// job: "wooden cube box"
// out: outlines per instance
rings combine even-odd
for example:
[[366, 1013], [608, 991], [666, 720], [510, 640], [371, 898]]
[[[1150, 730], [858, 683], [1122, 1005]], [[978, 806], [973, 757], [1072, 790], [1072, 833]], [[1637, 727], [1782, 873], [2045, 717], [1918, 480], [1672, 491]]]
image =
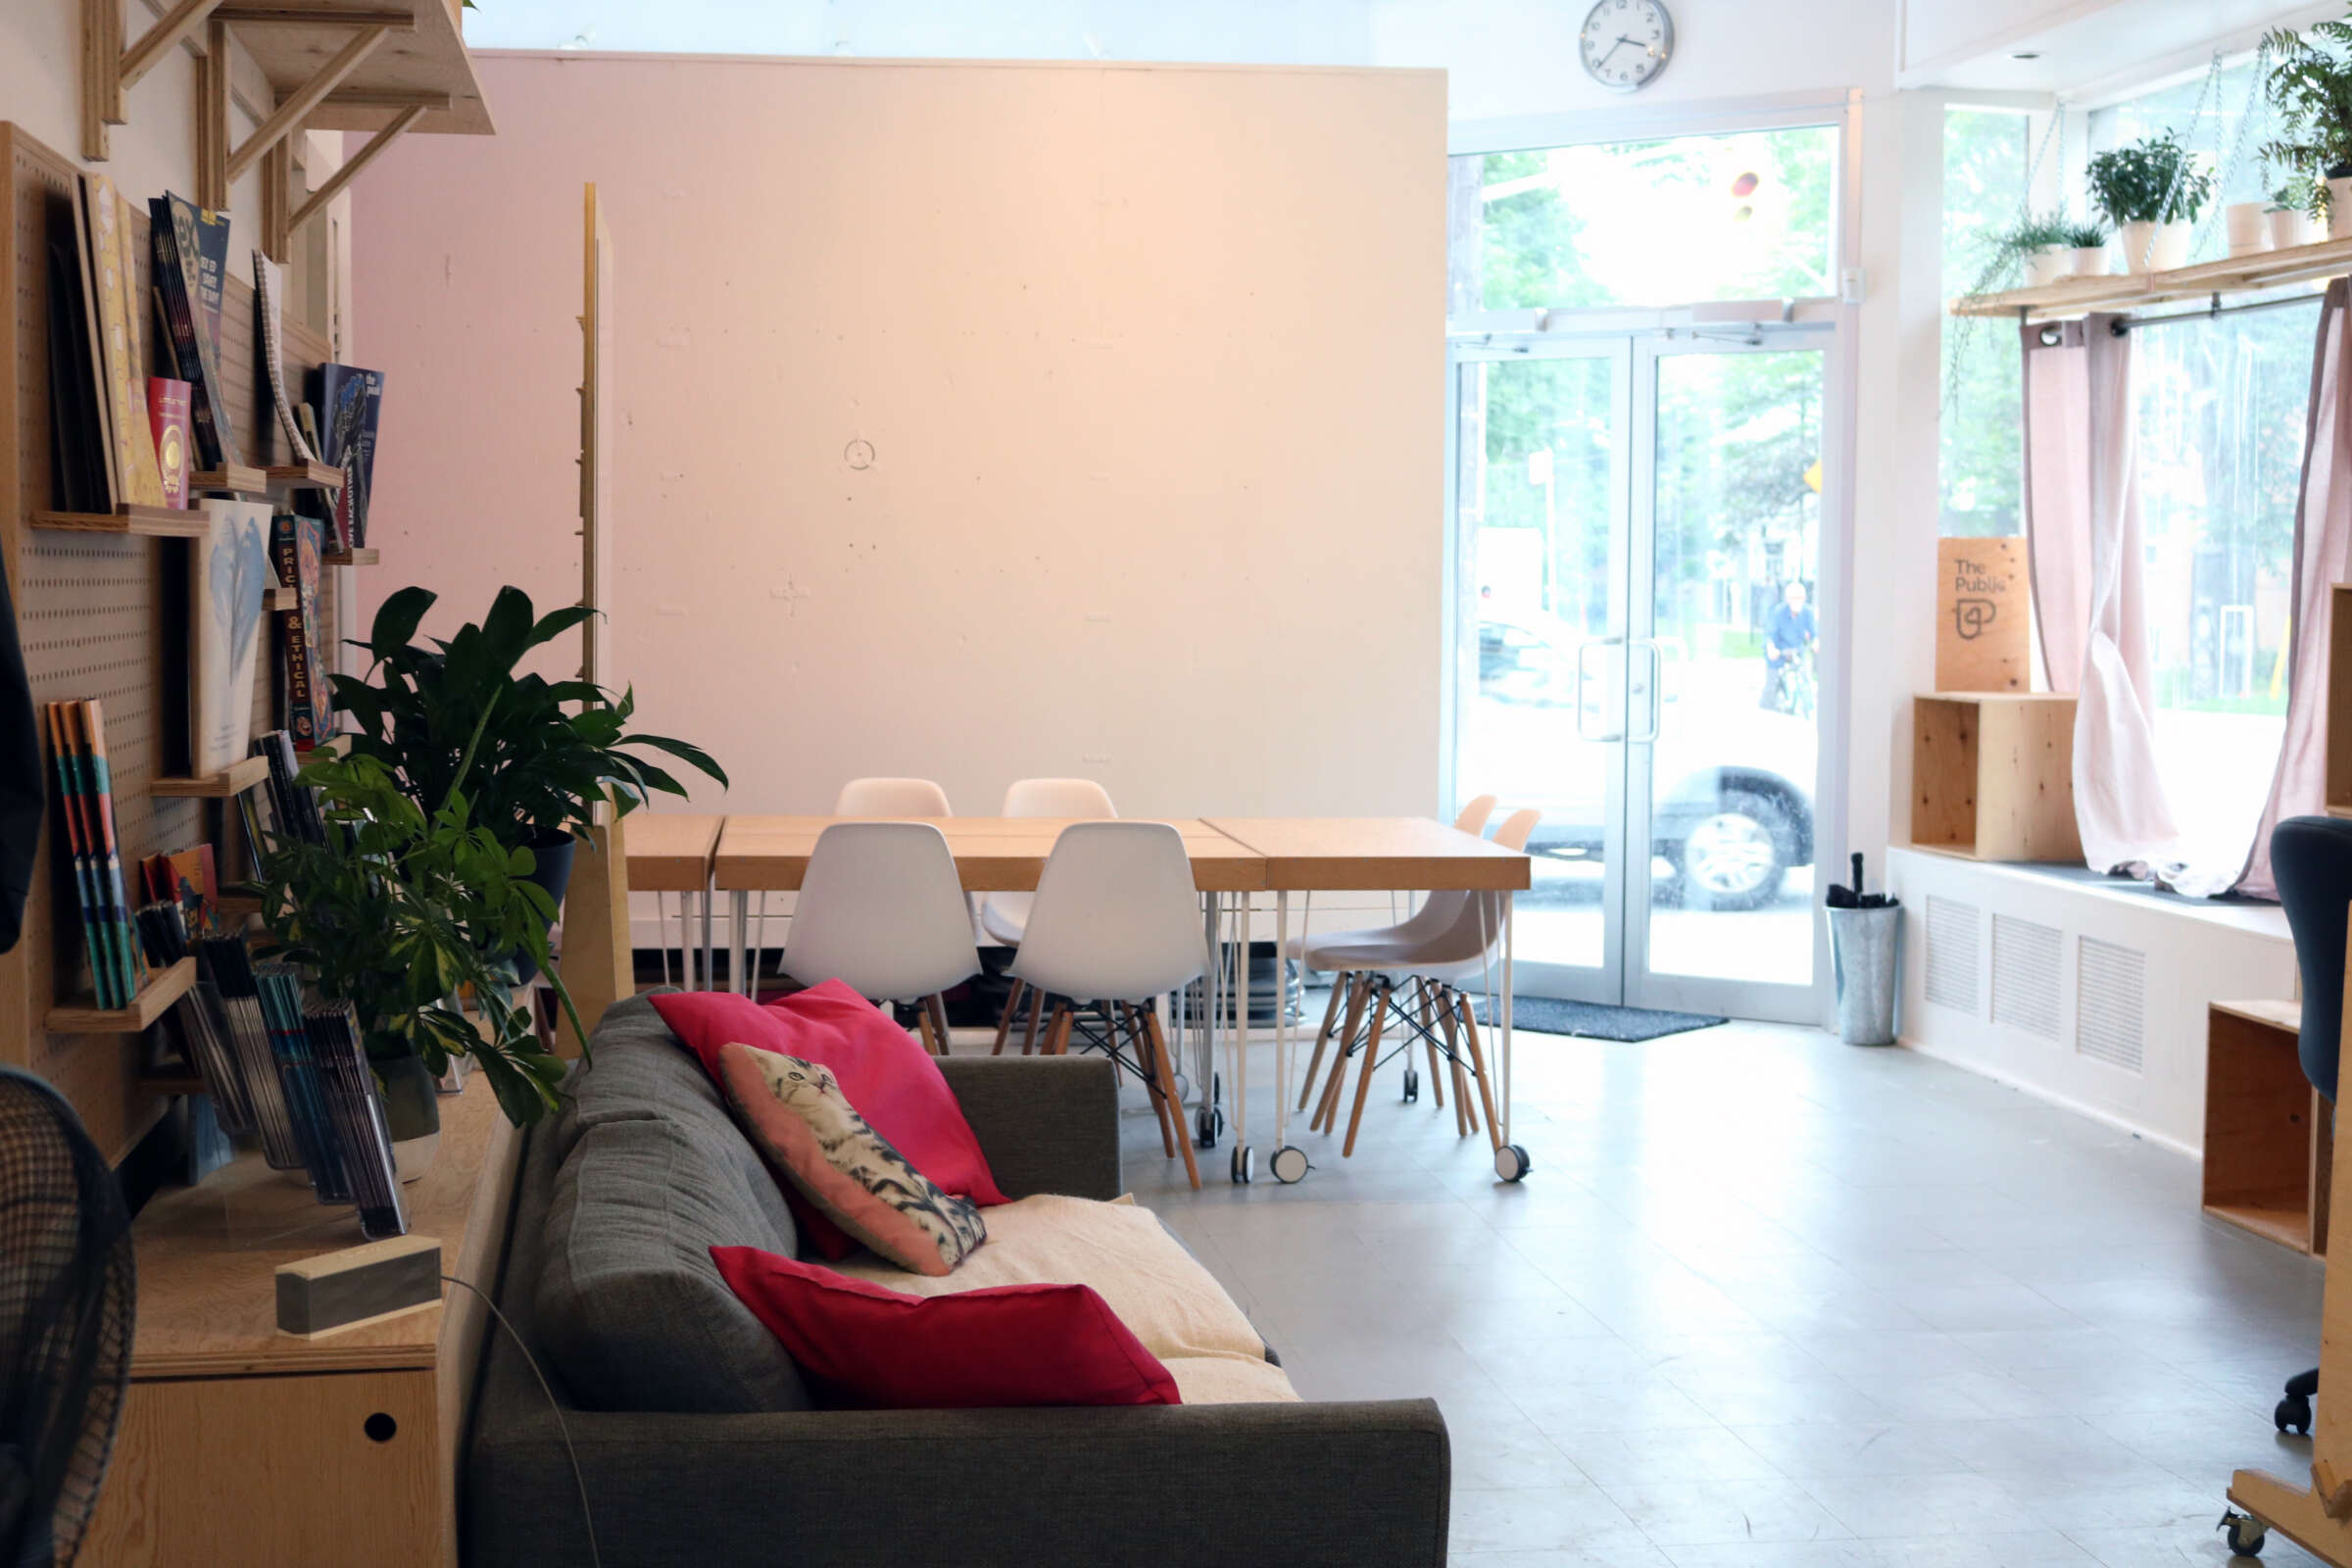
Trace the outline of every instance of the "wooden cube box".
[[2303, 1076], [2298, 1054], [2300, 1004], [2264, 1001], [2210, 1004], [2202, 1193], [2203, 1211], [2297, 1250], [2323, 1255], [2327, 1249], [2332, 1146], [2330, 1109]]
[[1915, 845], [2002, 861], [2080, 861], [2082, 852], [2074, 810], [2072, 760], [2076, 699], [2055, 694], [1941, 693], [1915, 698], [1911, 840]]

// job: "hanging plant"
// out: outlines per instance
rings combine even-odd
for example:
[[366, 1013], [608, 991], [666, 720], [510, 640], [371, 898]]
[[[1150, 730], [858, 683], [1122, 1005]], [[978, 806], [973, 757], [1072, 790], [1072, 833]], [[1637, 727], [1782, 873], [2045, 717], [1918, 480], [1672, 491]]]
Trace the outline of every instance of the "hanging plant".
[[2213, 196], [2213, 175], [2196, 167], [2191, 154], [2178, 142], [2176, 133], [2169, 130], [2092, 156], [2085, 172], [2095, 207], [2114, 224], [2193, 220]]
[[2275, 167], [2309, 176], [2316, 187], [2320, 178], [2352, 178], [2352, 21], [2323, 21], [2305, 34], [2282, 28], [2266, 33], [2262, 48], [2277, 59], [2268, 78], [2268, 92], [2283, 121], [2283, 135], [2264, 145], [2261, 155]]

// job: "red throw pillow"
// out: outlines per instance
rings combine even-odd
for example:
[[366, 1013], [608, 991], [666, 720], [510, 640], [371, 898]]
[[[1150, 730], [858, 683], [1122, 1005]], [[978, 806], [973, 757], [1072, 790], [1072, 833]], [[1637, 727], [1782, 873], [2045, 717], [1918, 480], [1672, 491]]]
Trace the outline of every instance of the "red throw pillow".
[[1113, 1313], [1093, 1287], [1071, 1284], [1029, 1284], [987, 1288], [924, 1298], [749, 1247], [711, 1247], [712, 1261], [737, 1297], [776, 1337], [798, 1365], [848, 1402], [865, 1408], [983, 1408], [1032, 1406], [1181, 1404], [1171, 1374]]
[[[665, 1023], [691, 1049], [724, 1092], [717, 1056], [724, 1044], [739, 1043], [825, 1066], [832, 1071], [843, 1095], [870, 1126], [940, 1189], [987, 1207], [1009, 1201], [996, 1185], [976, 1138], [931, 1055], [891, 1018], [837, 979], [762, 1006], [736, 993], [664, 993], [651, 999]], [[858, 1246], [791, 1186], [782, 1184], [798, 1224], [820, 1254], [838, 1261]]]

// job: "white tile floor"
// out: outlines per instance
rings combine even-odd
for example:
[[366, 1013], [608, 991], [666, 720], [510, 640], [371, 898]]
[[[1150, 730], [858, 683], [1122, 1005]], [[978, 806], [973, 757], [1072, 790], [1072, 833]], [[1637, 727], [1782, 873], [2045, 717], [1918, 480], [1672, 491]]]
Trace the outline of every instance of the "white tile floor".
[[[1147, 1115], [1128, 1118], [1128, 1176], [1260, 1323], [1309, 1398], [1435, 1396], [1452, 1433], [1454, 1558], [1475, 1568], [2138, 1568], [2230, 1560], [2214, 1529], [2232, 1467], [2307, 1474], [2308, 1444], [2275, 1436], [2269, 1414], [2282, 1378], [2316, 1361], [2319, 1266], [2200, 1217], [2194, 1164], [2099, 1124], [1906, 1052], [1854, 1050], [1809, 1030], [1738, 1024], [1635, 1046], [1521, 1035], [1514, 1132], [1537, 1167], [1518, 1187], [1494, 1182], [1485, 1142], [1457, 1143], [1451, 1110], [1398, 1102], [1398, 1067], [1377, 1080], [1355, 1156], [1295, 1126], [1317, 1167], [1298, 1187], [1229, 1185], [1224, 1150], [1203, 1157], [1205, 1190], [1190, 1193]], [[1272, 1145], [1269, 1045], [1252, 1051], [1251, 1136], [1262, 1163]], [[2275, 1537], [2263, 1562], [2314, 1561]]]

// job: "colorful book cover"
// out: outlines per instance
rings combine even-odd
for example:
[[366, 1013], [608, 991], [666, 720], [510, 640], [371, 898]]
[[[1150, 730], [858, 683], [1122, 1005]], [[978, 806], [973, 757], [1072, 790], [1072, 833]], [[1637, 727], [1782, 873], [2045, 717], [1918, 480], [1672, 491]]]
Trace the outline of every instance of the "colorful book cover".
[[[375, 429], [380, 415], [383, 372], [329, 362], [313, 369], [306, 380], [307, 401], [317, 412], [321, 461], [344, 471], [346, 484], [331, 497], [330, 535], [355, 548], [365, 544]], [[312, 516], [328, 514], [327, 498], [318, 498], [318, 505], [303, 509]]]
[[372, 490], [372, 468], [385, 386], [384, 372], [361, 368], [355, 372], [367, 382], [367, 401], [354, 453], [347, 463], [352, 474], [347, 488], [350, 498], [350, 541], [354, 548], [364, 547], [367, 541]]
[[322, 461], [306, 440], [287, 394], [282, 368], [282, 270], [258, 248], [252, 253], [256, 289], [255, 312], [262, 358], [275, 410], [296, 463], [318, 463]]
[[270, 503], [214, 498], [201, 503], [209, 518], [208, 534], [192, 541], [189, 603], [190, 642], [191, 765], [199, 777], [220, 771], [246, 756], [253, 708], [265, 592], [270, 576], [269, 546]]
[[213, 845], [208, 843], [186, 850], [152, 857], [147, 863], [153, 884], [151, 898], [178, 905], [189, 938], [227, 934], [221, 927], [215, 902], [219, 888]]
[[310, 751], [330, 731], [323, 671], [318, 666], [317, 612], [321, 558], [321, 524], [316, 519], [282, 512], [273, 518], [272, 554], [279, 586], [293, 590], [294, 604], [277, 611], [279, 628], [282, 726], [290, 733], [297, 751]]
[[[155, 269], [181, 375], [191, 386], [191, 414], [199, 456], [198, 468], [218, 468], [232, 461], [237, 448], [226, 400], [216, 395], [222, 383], [219, 361], [219, 324], [220, 306], [220, 267], [226, 251], [227, 217], [195, 208], [183, 199], [168, 193], [149, 202]], [[217, 238], [219, 254], [206, 261], [207, 243]]]
[[105, 492], [97, 510], [111, 513], [125, 496], [118, 463], [112, 398], [108, 380], [104, 329], [98, 306], [98, 271], [89, 223], [85, 186], [74, 180], [71, 192], [73, 242], [78, 285], [79, 322], [84, 342], [80, 356], [90, 379], [95, 423], [92, 432], [97, 474]]
[[82, 789], [80, 761], [66, 715], [67, 703], [45, 703], [43, 720], [60, 785], [59, 816], [66, 832], [85, 948], [98, 1003], [103, 1008], [122, 1004], [115, 988], [115, 967], [107, 954], [112, 942], [100, 913], [103, 907], [93, 870]]
[[91, 267], [96, 281], [95, 314], [100, 327], [101, 361], [113, 433], [119, 499], [130, 505], [163, 506], [163, 494], [142, 395], [148, 368], [137, 354], [137, 320], [144, 316], [143, 295], [134, 314], [134, 274], [125, 275], [125, 209], [105, 174], [85, 172], [82, 179]]
[[150, 424], [167, 507], [185, 509], [189, 503], [192, 450], [189, 437], [191, 386], [187, 381], [151, 376], [147, 385]]
[[83, 754], [94, 837], [93, 856], [99, 871], [108, 923], [114, 936], [121, 1005], [128, 1005], [145, 982], [148, 971], [122, 871], [101, 704], [94, 699], [70, 704]]

